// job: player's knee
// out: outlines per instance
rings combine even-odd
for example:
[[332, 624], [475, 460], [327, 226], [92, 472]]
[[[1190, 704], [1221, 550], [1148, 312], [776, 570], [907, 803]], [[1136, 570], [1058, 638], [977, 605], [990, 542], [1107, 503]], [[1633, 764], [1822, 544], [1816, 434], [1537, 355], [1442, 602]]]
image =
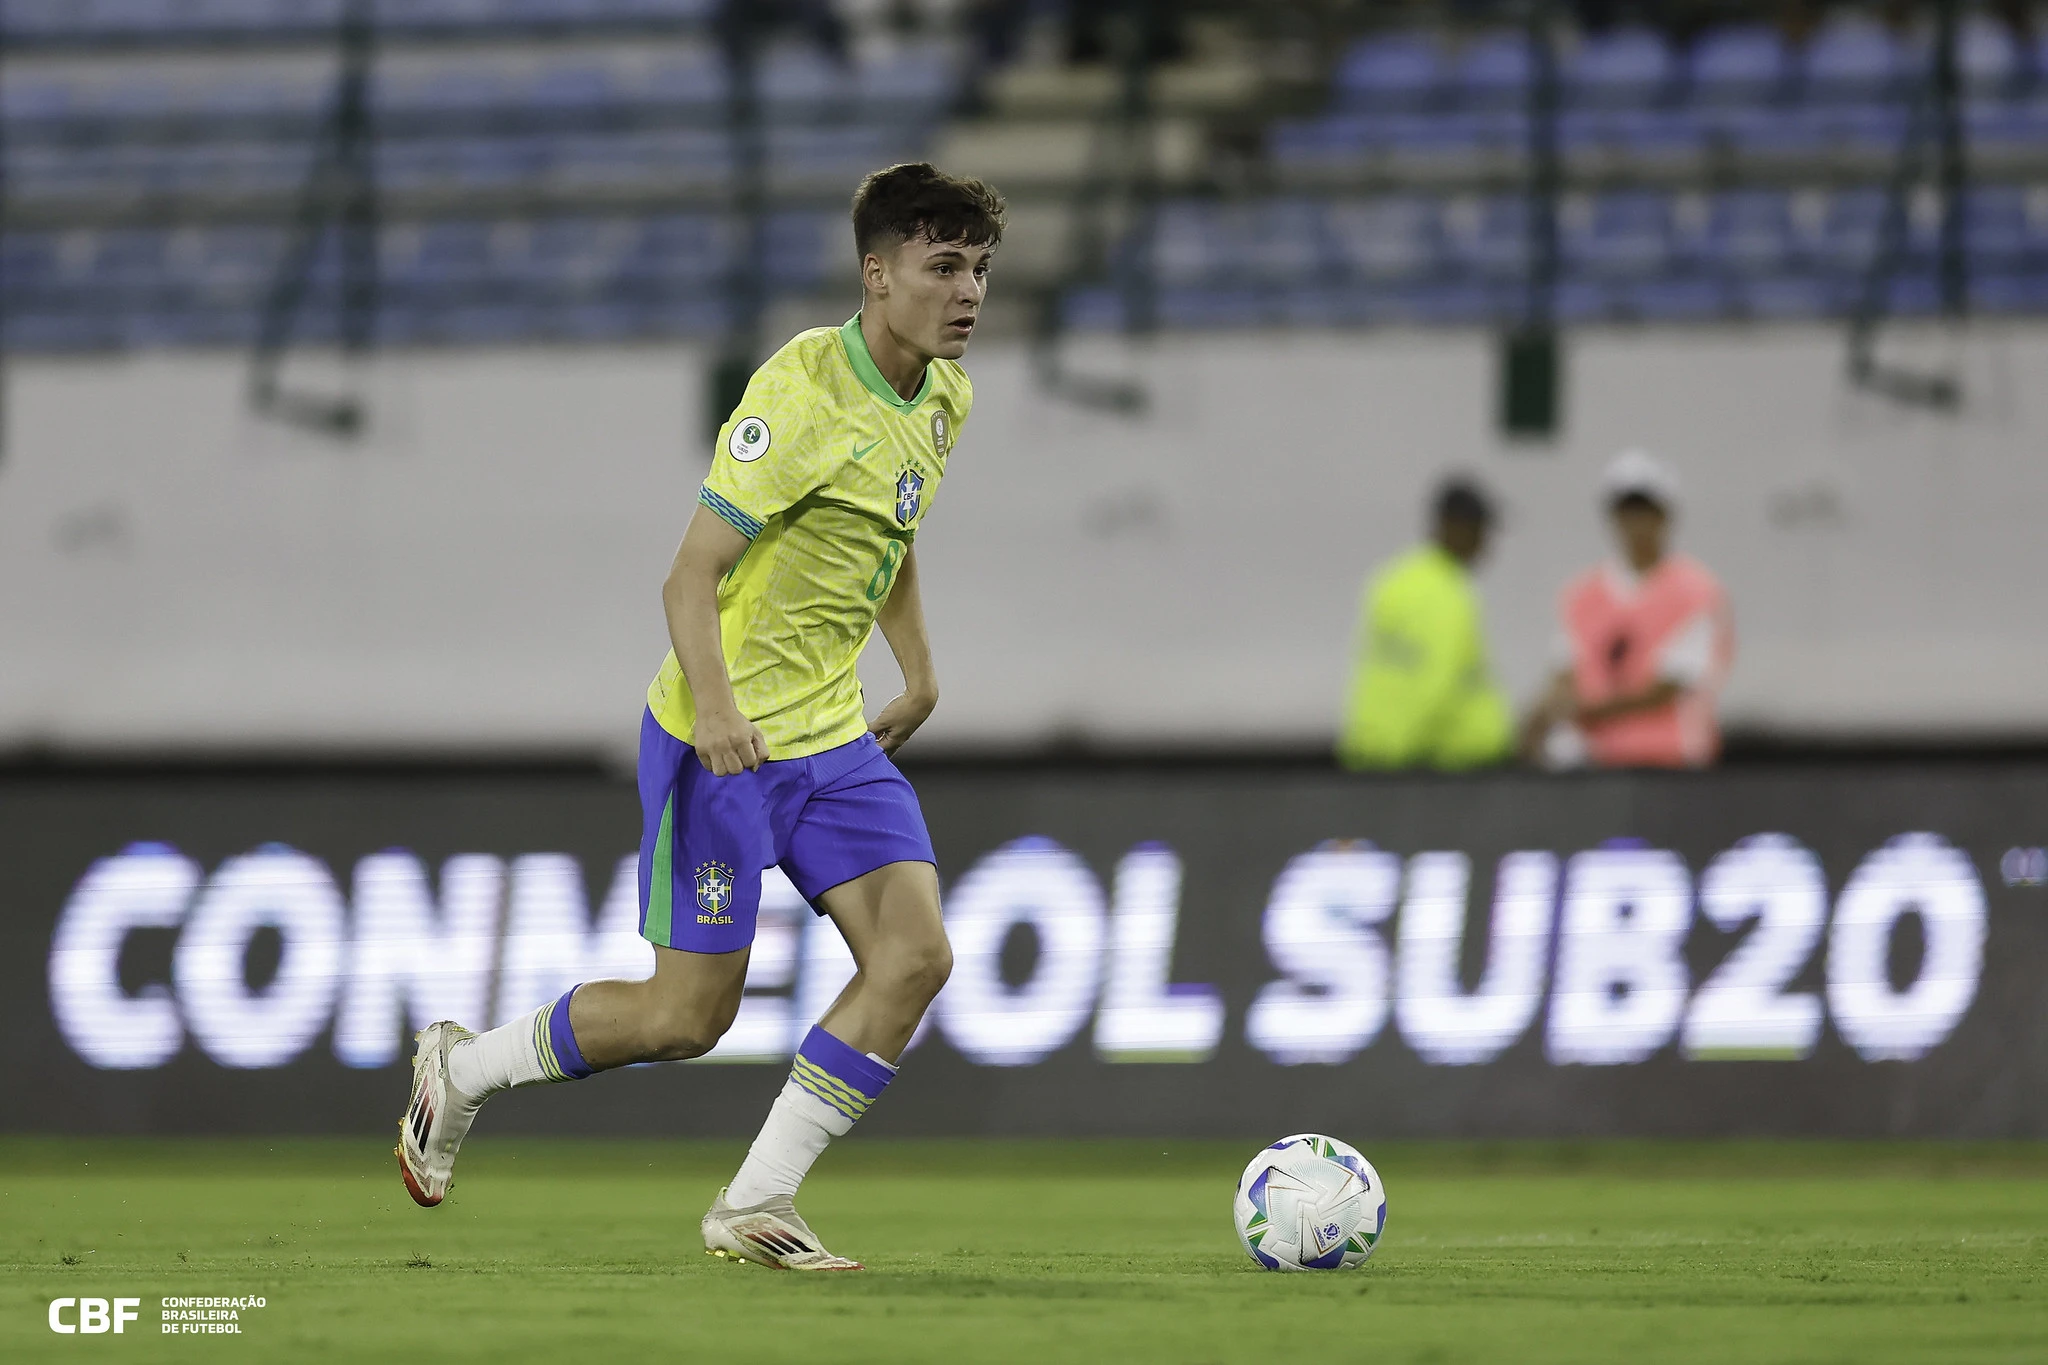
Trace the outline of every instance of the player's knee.
[[652, 1060], [685, 1060], [701, 1056], [712, 1049], [731, 1025], [732, 1011], [707, 1010], [689, 1003], [682, 1003], [651, 1011], [643, 1022], [642, 1050]]
[[926, 1003], [935, 998], [949, 978], [953, 963], [950, 945], [942, 937], [929, 943], [904, 945], [891, 955], [882, 972], [891, 993]]

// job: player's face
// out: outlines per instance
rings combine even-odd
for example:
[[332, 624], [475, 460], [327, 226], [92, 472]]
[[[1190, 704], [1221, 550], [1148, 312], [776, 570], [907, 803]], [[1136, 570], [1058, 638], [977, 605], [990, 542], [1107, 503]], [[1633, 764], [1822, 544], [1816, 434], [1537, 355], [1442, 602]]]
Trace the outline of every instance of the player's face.
[[1484, 557], [1488, 539], [1488, 526], [1484, 521], [1463, 517], [1445, 517], [1438, 521], [1437, 539], [1446, 551], [1466, 565], [1474, 565]]
[[1644, 499], [1625, 499], [1612, 509], [1611, 518], [1617, 539], [1625, 557], [1638, 572], [1646, 571], [1658, 563], [1664, 555], [1669, 532], [1669, 518], [1664, 510]]
[[915, 239], [904, 242], [883, 262], [882, 289], [875, 292], [886, 307], [890, 330], [910, 348], [929, 357], [956, 359], [964, 354], [986, 295], [994, 245], [971, 246]]

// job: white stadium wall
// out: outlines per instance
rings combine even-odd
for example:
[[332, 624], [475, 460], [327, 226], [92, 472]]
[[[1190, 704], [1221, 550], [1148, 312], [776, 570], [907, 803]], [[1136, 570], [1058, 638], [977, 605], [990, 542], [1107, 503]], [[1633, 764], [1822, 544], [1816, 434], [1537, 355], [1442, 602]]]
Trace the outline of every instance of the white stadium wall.
[[[920, 545], [945, 701], [926, 733], [929, 748], [1318, 743], [1333, 731], [1361, 576], [1415, 537], [1429, 488], [1446, 469], [1474, 470], [1503, 494], [1508, 522], [1483, 577], [1500, 672], [1518, 697], [1536, 687], [1553, 637], [1552, 598], [1568, 572], [1606, 552], [1593, 491], [1599, 467], [1620, 447], [1642, 444], [1673, 464], [1685, 485], [1680, 542], [1723, 575], [1737, 610], [1741, 654], [1725, 705], [1730, 723], [1751, 731], [1863, 737], [2048, 734], [2048, 622], [2037, 607], [2048, 551], [2038, 524], [2048, 496], [2048, 330], [1981, 328], [1959, 343], [1927, 331], [1888, 344], [1961, 369], [1969, 399], [1958, 417], [1907, 411], [1846, 389], [1835, 328], [1592, 329], [1571, 338], [1565, 435], [1554, 447], [1514, 448], [1494, 432], [1491, 337], [1446, 331], [1179, 335], [1134, 348], [1089, 340], [1071, 358], [1143, 382], [1152, 404], [1141, 419], [1079, 409], [1045, 395], [1020, 347], [985, 342], [970, 356], [979, 404]], [[640, 694], [665, 645], [656, 590], [704, 469], [700, 351], [653, 346], [387, 354], [360, 377], [374, 425], [352, 446], [278, 428], [246, 413], [242, 356], [177, 353], [15, 363], [0, 493], [0, 749], [123, 750], [292, 749], [630, 751]], [[890, 685], [878, 640], [870, 692]]]

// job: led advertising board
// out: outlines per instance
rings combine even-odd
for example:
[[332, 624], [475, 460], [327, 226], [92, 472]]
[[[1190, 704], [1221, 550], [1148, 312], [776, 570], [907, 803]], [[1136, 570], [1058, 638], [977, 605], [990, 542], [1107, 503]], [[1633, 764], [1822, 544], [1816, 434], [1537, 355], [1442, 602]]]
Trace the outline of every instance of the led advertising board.
[[[2048, 888], [2048, 772], [2009, 766], [1362, 782], [1312, 770], [958, 771], [915, 774], [940, 854], [956, 968], [872, 1128], [903, 1133], [1243, 1133], [1324, 1125], [1367, 1136], [1766, 1133], [2048, 1136]], [[634, 795], [625, 784], [574, 775], [19, 777], [1, 782], [8, 1128], [84, 1131], [373, 1131], [396, 1119], [412, 1030], [437, 1018], [503, 1023], [581, 979], [649, 973], [653, 952], [637, 935]], [[509, 1131], [750, 1132], [800, 1038], [854, 971], [844, 945], [779, 873], [770, 873], [739, 1020], [711, 1056], [508, 1097], [485, 1123]]]

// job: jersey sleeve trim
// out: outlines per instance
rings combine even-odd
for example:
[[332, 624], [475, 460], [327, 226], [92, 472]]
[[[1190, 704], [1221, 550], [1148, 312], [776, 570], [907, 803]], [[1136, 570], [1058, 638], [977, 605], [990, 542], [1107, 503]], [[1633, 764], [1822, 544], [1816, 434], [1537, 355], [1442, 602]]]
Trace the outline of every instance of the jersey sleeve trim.
[[749, 540], [757, 538], [765, 527], [765, 523], [747, 513], [706, 485], [700, 491], [698, 501], [725, 521]]

